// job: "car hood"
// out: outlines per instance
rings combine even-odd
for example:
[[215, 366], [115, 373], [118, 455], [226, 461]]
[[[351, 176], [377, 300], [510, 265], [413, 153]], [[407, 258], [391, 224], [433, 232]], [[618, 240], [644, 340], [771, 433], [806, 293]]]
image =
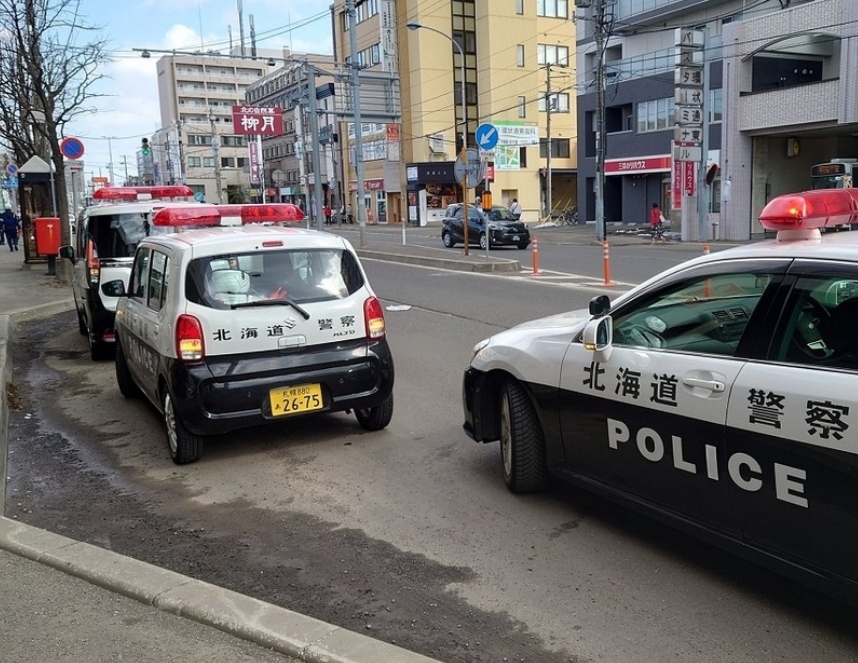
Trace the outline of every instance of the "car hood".
[[588, 309], [579, 309], [573, 311], [565, 312], [525, 322], [512, 328], [514, 330], [524, 330], [551, 329], [561, 327], [565, 328], [582, 325], [592, 318]]

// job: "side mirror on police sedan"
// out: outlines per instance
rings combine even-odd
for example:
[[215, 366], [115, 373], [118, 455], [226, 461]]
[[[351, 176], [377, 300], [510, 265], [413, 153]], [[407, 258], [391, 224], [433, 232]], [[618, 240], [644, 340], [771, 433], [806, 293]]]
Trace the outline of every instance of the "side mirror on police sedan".
[[589, 312], [591, 316], [603, 316], [608, 314], [611, 309], [611, 305], [610, 298], [606, 295], [600, 295], [591, 299], [589, 303]]
[[605, 354], [606, 360], [610, 352], [612, 341], [612, 319], [609, 315], [592, 319], [588, 322], [583, 331], [582, 340], [586, 349]]
[[119, 279], [115, 280], [109, 281], [101, 285], [101, 290], [103, 294], [109, 297], [122, 297], [127, 296], [126, 288], [122, 280]]
[[59, 253], [60, 257], [69, 259], [74, 265], [76, 261], [74, 253], [74, 248], [70, 245], [66, 245], [59, 248]]

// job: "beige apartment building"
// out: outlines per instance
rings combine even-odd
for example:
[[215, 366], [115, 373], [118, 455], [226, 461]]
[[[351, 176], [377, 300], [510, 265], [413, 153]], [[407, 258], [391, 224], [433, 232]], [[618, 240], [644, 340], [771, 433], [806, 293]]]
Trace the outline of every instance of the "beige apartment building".
[[160, 183], [185, 183], [208, 202], [246, 202], [251, 196], [248, 169], [249, 158], [247, 136], [234, 134], [232, 112], [233, 106], [244, 105], [248, 86], [282, 63], [285, 53], [260, 51], [259, 58], [221, 56], [213, 53], [167, 55], [159, 58], [157, 66], [161, 127], [152, 137], [153, 181]]

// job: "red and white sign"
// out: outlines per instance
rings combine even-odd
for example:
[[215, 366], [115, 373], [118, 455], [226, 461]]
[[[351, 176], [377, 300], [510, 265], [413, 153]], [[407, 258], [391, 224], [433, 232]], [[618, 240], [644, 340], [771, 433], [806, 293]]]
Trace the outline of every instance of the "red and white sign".
[[631, 173], [638, 174], [656, 172], [669, 172], [671, 169], [671, 155], [665, 155], [661, 156], [650, 156], [608, 160], [605, 161], [605, 175], [619, 175]]
[[279, 136], [283, 134], [283, 126], [282, 109], [278, 107], [233, 106], [232, 112], [233, 116], [233, 129], [235, 134], [243, 135]]
[[694, 195], [695, 188], [695, 164], [691, 162], [674, 161], [672, 169], [671, 188], [673, 209], [681, 209], [683, 194], [688, 195]]
[[[370, 179], [364, 181], [364, 187], [365, 191], [371, 191], [384, 190], [384, 179]], [[353, 180], [349, 182], [349, 191], [357, 191], [357, 180]]]
[[396, 124], [387, 124], [387, 141], [399, 141], [400, 137], [400, 125]]
[[250, 179], [250, 184], [260, 184], [260, 160], [258, 150], [258, 144], [255, 140], [251, 140], [248, 144], [249, 165]]
[[105, 187], [109, 185], [109, 178], [100, 176], [94, 176], [90, 179], [94, 188]]

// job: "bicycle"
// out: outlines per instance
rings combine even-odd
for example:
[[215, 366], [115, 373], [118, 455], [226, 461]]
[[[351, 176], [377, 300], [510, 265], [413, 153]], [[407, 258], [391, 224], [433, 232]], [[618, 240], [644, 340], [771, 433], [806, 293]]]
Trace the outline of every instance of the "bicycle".
[[561, 214], [559, 218], [561, 225], [578, 225], [579, 221], [579, 216], [577, 208], [573, 206], [564, 210]]

